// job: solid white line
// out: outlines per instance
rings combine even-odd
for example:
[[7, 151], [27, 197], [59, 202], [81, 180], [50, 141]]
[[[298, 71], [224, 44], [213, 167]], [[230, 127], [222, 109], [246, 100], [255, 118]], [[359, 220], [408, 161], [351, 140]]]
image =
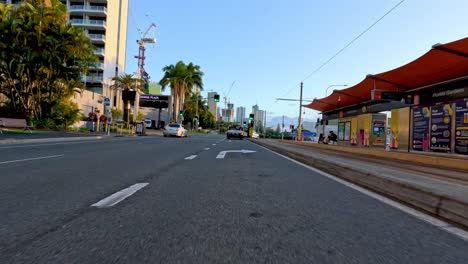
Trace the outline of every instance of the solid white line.
[[6, 161], [0, 162], [0, 164], [14, 163], [19, 162], [35, 160], [45, 159], [52, 158], [60, 157], [64, 156], [62, 153], [61, 155], [57, 155], [47, 156], [32, 158], [16, 160]]
[[191, 160], [197, 157], [197, 155], [192, 155], [190, 156], [185, 158], [185, 160]]
[[135, 193], [139, 190], [148, 185], [148, 183], [138, 183], [115, 193], [107, 197], [92, 205], [90, 206], [94, 207], [103, 208], [111, 207], [115, 205], [124, 200]]
[[204, 148], [204, 150], [210, 150], [210, 148]]
[[455, 235], [464, 240], [468, 242], [468, 232], [439, 219], [407, 206], [376, 193], [347, 181], [341, 179], [337, 177], [315, 168], [283, 155], [267, 148], [259, 145], [258, 146], [267, 150], [277, 155], [295, 163], [310, 170], [335, 181], [355, 190], [360, 192], [381, 202], [388, 205], [400, 210], [414, 217], [433, 225], [438, 228]]

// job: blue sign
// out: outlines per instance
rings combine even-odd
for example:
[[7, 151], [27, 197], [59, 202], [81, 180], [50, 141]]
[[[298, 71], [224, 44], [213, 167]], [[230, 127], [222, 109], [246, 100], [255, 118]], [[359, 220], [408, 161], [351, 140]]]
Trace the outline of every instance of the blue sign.
[[104, 106], [110, 106], [110, 98], [108, 97], [104, 97]]
[[468, 100], [462, 100], [456, 102], [455, 117], [455, 152], [459, 154], [468, 154]]

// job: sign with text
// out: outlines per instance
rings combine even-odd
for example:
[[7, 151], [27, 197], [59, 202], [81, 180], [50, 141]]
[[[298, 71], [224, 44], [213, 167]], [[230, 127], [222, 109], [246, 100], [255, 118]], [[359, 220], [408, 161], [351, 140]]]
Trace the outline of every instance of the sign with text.
[[455, 102], [455, 152], [459, 154], [463, 154], [468, 155], [468, 99], [463, 100]]
[[412, 145], [413, 150], [420, 151], [428, 151], [428, 143], [429, 125], [429, 121], [430, 113], [428, 107], [413, 107], [413, 131], [412, 136], [413, 140]]
[[148, 107], [152, 108], [163, 109], [168, 108], [169, 104], [169, 96], [161, 95], [153, 95], [143, 94], [139, 96], [140, 100], [139, 103], [140, 107]]
[[453, 111], [450, 104], [443, 104], [439, 105], [431, 106], [431, 124], [430, 149], [434, 151], [441, 151], [450, 152], [451, 148], [451, 127]]

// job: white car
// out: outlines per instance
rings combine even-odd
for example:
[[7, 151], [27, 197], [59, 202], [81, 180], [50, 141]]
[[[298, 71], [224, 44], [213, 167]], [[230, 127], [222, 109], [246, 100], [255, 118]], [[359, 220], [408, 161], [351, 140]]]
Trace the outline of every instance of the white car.
[[144, 121], [146, 128], [151, 128], [152, 124], [152, 123], [151, 119], [145, 119]]
[[175, 123], [171, 123], [171, 124], [166, 125], [163, 132], [163, 136], [165, 137], [170, 136], [187, 137], [187, 131], [182, 124]]

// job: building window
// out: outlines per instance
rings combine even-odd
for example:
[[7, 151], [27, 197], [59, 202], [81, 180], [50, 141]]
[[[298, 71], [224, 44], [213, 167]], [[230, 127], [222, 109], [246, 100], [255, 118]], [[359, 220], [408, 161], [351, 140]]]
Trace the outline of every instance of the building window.
[[338, 139], [344, 141], [348, 141], [350, 140], [351, 126], [351, 122], [349, 121], [347, 122], [339, 122], [338, 125]]

